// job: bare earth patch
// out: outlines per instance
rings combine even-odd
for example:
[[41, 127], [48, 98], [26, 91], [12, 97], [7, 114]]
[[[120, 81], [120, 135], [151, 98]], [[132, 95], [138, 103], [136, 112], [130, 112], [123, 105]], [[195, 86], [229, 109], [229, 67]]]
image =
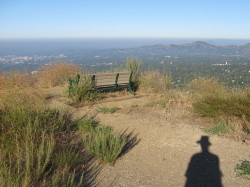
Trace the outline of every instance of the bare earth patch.
[[[51, 96], [49, 100], [52, 106], [66, 108], [73, 111], [77, 119], [85, 115], [94, 116], [102, 124], [112, 126], [116, 131], [131, 133], [133, 137], [137, 139], [138, 143], [125, 154], [117, 160], [114, 166], [105, 165], [98, 175], [96, 179], [98, 186], [127, 186], [131, 187], [136, 186], [184, 186], [186, 182], [186, 173], [191, 159], [194, 154], [201, 152], [201, 146], [197, 142], [204, 136], [208, 136], [200, 129], [204, 124], [204, 120], [192, 117], [190, 112], [181, 108], [171, 108], [167, 110], [158, 108], [146, 108], [145, 105], [150, 97], [146, 95], [139, 95], [135, 96], [123, 94], [108, 98], [92, 105], [77, 107], [70, 106], [64, 96], [56, 89], [49, 92]], [[212, 136], [207, 138], [210, 143], [209, 153], [215, 155], [219, 158], [218, 166], [221, 174], [219, 177], [223, 186], [236, 187], [234, 186], [243, 187], [250, 186], [249, 180], [245, 180], [237, 177], [234, 171], [235, 166], [241, 160], [250, 159], [250, 145], [246, 142], [236, 141], [232, 139], [216, 136]], [[110, 114], [99, 113], [95, 110], [99, 107], [117, 107], [118, 109], [115, 113]], [[54, 92], [57, 97], [52, 97]]]

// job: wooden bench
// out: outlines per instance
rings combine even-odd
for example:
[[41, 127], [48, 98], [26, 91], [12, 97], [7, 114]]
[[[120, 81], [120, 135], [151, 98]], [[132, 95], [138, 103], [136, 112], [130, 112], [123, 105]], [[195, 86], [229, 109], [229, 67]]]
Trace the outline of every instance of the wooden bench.
[[114, 90], [126, 88], [128, 88], [128, 89], [130, 93], [132, 92], [131, 77], [131, 73], [129, 72], [119, 72], [117, 73], [110, 73], [94, 74], [90, 76], [92, 76], [92, 80], [96, 88], [103, 91]]
[[[131, 77], [131, 73], [129, 72], [120, 72], [116, 73], [108, 73], [92, 74], [90, 75], [94, 87], [101, 91], [109, 91], [121, 89], [125, 88], [129, 88], [128, 89], [131, 94], [132, 90]], [[70, 78], [69, 81], [69, 92], [74, 89], [74, 84], [78, 84], [80, 79], [80, 75], [78, 74], [76, 78], [76, 80], [74, 80]]]

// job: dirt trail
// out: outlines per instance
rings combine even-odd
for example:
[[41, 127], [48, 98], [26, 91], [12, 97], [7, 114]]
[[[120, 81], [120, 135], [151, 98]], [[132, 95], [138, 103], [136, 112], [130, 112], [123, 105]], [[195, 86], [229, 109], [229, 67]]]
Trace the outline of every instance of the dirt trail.
[[[98, 186], [127, 186], [131, 187], [136, 186], [172, 186], [170, 187], [184, 186], [186, 181], [185, 175], [191, 158], [194, 154], [201, 152], [201, 146], [197, 142], [203, 136], [207, 136], [201, 129], [202, 121], [190, 118], [189, 115], [180, 109], [171, 110], [167, 112], [161, 109], [149, 109], [142, 107], [148, 100], [148, 96], [136, 97], [127, 95], [113, 98], [109, 98], [100, 103], [88, 106], [76, 108], [68, 105], [63, 98], [59, 96], [51, 99], [51, 103], [55, 105], [73, 110], [77, 118], [87, 114], [91, 115], [95, 115], [96, 119], [102, 124], [111, 126], [116, 130], [120, 132], [126, 131], [127, 134], [131, 133], [133, 138], [137, 140], [134, 146], [128, 152], [118, 159], [114, 166], [105, 165], [96, 178]], [[250, 181], [236, 177], [234, 170], [236, 164], [241, 160], [250, 159], [250, 145], [230, 139], [216, 136], [212, 136], [208, 138], [211, 145], [208, 152], [217, 156], [220, 162], [218, 167], [223, 176], [220, 177], [218, 172], [218, 178], [221, 179], [222, 185], [226, 187], [245, 187], [250, 186]], [[118, 107], [119, 110], [113, 114], [96, 113], [96, 108], [101, 106], [110, 107]], [[207, 182], [211, 185], [213, 183]]]

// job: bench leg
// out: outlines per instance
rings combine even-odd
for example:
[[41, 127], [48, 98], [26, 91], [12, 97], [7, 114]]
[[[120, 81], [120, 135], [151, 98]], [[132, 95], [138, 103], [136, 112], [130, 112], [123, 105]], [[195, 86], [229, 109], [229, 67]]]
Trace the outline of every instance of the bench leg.
[[132, 87], [130, 82], [129, 84], [129, 93], [132, 94], [133, 92]]

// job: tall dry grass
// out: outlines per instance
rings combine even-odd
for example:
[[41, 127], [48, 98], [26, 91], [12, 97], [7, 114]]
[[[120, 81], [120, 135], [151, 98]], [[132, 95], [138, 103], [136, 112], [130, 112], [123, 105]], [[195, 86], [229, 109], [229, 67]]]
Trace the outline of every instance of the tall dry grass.
[[1, 73], [0, 76], [0, 87], [1, 91], [3, 89], [22, 88], [30, 88], [35, 86], [36, 84], [36, 77], [32, 75], [32, 74], [27, 71], [22, 71], [24, 72], [18, 71], [11, 71], [13, 72], [9, 72]]
[[[192, 94], [192, 100], [194, 112], [204, 117], [210, 117], [216, 119], [221, 118], [228, 123], [234, 131], [240, 131], [245, 132], [243, 133], [250, 134], [250, 124], [249, 126], [250, 118], [250, 90], [238, 90], [230, 89], [224, 86], [215, 80], [216, 79], [201, 78], [196, 80], [190, 83], [189, 88]], [[239, 132], [236, 134], [240, 134]]]
[[[24, 89], [18, 89], [14, 88], [10, 89], [1, 90], [0, 95], [0, 157], [1, 161], [0, 166], [0, 186], [12, 187], [45, 186], [58, 186], [62, 185], [73, 186], [82, 185], [83, 180], [78, 181], [78, 176], [82, 174], [83, 170], [75, 170], [78, 166], [82, 164], [82, 154], [76, 154], [70, 150], [76, 145], [68, 143], [71, 141], [70, 137], [75, 126], [75, 123], [72, 119], [72, 115], [69, 113], [47, 107], [43, 96], [35, 89], [30, 88]], [[67, 157], [56, 154], [62, 150], [67, 151]], [[62, 142], [67, 142], [66, 145], [62, 145]], [[75, 160], [79, 161], [77, 165], [75, 164]], [[64, 166], [63, 166], [59, 163], [64, 163]], [[67, 169], [67, 173], [63, 172]], [[69, 157], [74, 159], [73, 161]], [[63, 180], [63, 183], [59, 182]]]
[[38, 81], [38, 85], [45, 88], [57, 86], [65, 84], [67, 80], [71, 77], [75, 77], [76, 75], [76, 74], [80, 73], [81, 69], [80, 67], [74, 64], [62, 63], [58, 63], [52, 63], [46, 66], [41, 67], [38, 71], [37, 77]]
[[127, 71], [128, 69], [131, 73], [131, 80], [133, 83], [137, 83], [139, 78], [139, 73], [141, 69], [141, 67], [143, 63], [141, 59], [137, 58], [129, 57], [128, 59], [127, 57], [126, 64]]
[[157, 71], [150, 71], [142, 73], [139, 80], [139, 84], [140, 90], [148, 92], [164, 93], [170, 89], [171, 85], [171, 76], [168, 74], [164, 74]]
[[187, 84], [187, 89], [196, 97], [202, 96], [201, 97], [205, 96], [211, 95], [221, 97], [227, 94], [228, 90], [224, 85], [219, 82], [214, 78], [201, 77], [201, 78], [193, 80], [188, 86]]

